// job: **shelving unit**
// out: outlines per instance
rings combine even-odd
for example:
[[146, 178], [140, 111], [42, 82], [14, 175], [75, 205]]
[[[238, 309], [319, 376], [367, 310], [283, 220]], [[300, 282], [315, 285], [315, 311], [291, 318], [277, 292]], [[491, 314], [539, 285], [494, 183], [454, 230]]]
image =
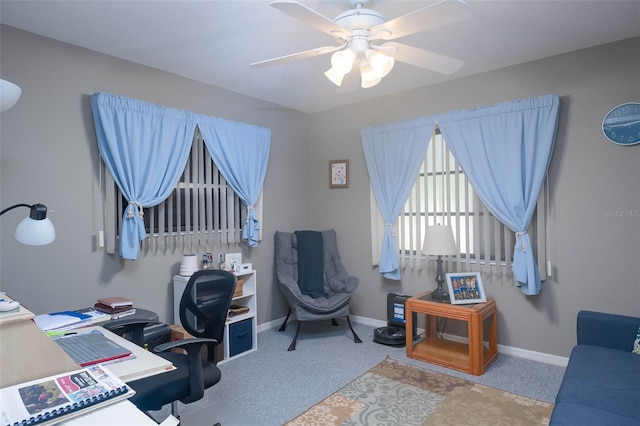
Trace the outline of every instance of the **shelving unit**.
[[[223, 351], [218, 355], [223, 355], [219, 362], [223, 362], [248, 353], [257, 350], [257, 314], [256, 285], [256, 270], [235, 272], [235, 274], [238, 278], [244, 280], [242, 294], [233, 298], [232, 305], [237, 305], [249, 308], [248, 312], [240, 315], [228, 317], [225, 326], [223, 341]], [[173, 277], [174, 317], [174, 324], [181, 325], [179, 310], [180, 299], [186, 287], [189, 277], [177, 275]], [[206, 297], [205, 295], [196, 294], [196, 299], [201, 296]]]

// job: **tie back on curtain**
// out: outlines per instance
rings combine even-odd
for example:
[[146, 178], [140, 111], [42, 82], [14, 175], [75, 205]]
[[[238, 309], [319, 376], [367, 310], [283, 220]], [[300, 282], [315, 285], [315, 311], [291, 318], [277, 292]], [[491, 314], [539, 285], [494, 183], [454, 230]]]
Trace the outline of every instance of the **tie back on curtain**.
[[[270, 129], [230, 121], [106, 93], [99, 92], [90, 97], [99, 151], [120, 190], [130, 204], [124, 212], [120, 237], [120, 254], [123, 258], [134, 260], [138, 257], [140, 243], [146, 236], [142, 214], [142, 207], [151, 207], [161, 203], [171, 194], [185, 168], [196, 126], [200, 129], [212, 158], [223, 176], [247, 206], [255, 204], [262, 189], [269, 156], [271, 133]], [[259, 224], [255, 213], [247, 215], [252, 218], [249, 229], [242, 229], [251, 247], [258, 245]], [[133, 207], [138, 207], [139, 215], [133, 213]]]

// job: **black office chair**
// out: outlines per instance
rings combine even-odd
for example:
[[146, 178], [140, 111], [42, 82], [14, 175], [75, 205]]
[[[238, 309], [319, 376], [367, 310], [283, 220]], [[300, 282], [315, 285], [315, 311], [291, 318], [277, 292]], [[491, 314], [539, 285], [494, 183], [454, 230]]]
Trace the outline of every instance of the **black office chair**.
[[[154, 352], [173, 363], [177, 369], [127, 383], [137, 392], [129, 400], [143, 411], [158, 410], [168, 403], [172, 403], [172, 415], [179, 419], [177, 411], [177, 400], [187, 404], [203, 398], [204, 390], [220, 382], [221, 373], [217, 366], [216, 347], [223, 339], [225, 323], [236, 285], [236, 277], [227, 271], [217, 270], [196, 271], [189, 280], [181, 298], [179, 310], [182, 325], [193, 338], [163, 343], [153, 348]], [[134, 320], [128, 321], [124, 318], [108, 324], [108, 329], [120, 335], [131, 332], [133, 336], [132, 341], [139, 345], [144, 343], [143, 328], [153, 322]], [[207, 360], [201, 359], [201, 349], [207, 345]], [[175, 348], [185, 349], [188, 354], [167, 352]]]

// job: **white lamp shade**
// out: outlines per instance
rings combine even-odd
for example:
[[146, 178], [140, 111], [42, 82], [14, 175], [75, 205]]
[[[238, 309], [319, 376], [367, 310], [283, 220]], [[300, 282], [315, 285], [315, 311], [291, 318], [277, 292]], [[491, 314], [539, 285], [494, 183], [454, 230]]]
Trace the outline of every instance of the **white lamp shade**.
[[454, 238], [452, 229], [450, 225], [438, 225], [434, 226], [427, 226], [423, 247], [423, 253], [429, 255], [440, 255], [444, 256], [449, 255], [458, 255], [459, 253]]
[[331, 68], [324, 73], [324, 74], [331, 82], [337, 86], [341, 86], [343, 79], [346, 74], [342, 72], [335, 67], [331, 67]]
[[4, 111], [14, 106], [19, 99], [21, 95], [22, 89], [18, 86], [8, 81], [0, 79], [0, 111]]
[[382, 77], [373, 69], [369, 63], [363, 60], [363, 62], [360, 67], [361, 77], [361, 88], [368, 88], [372, 87], [376, 85], [380, 82]]
[[346, 74], [350, 72], [353, 66], [354, 61], [356, 58], [357, 54], [354, 49], [348, 48], [347, 49], [335, 52], [332, 56], [331, 61], [332, 67], [334, 67], [338, 70]]
[[385, 77], [393, 68], [395, 62], [394, 58], [393, 58], [375, 50], [369, 50], [367, 53], [367, 60], [371, 66], [381, 78]]
[[16, 240], [24, 244], [37, 246], [49, 244], [55, 240], [55, 229], [51, 221], [47, 218], [39, 220], [35, 220], [27, 217], [21, 221], [16, 229], [15, 234]]

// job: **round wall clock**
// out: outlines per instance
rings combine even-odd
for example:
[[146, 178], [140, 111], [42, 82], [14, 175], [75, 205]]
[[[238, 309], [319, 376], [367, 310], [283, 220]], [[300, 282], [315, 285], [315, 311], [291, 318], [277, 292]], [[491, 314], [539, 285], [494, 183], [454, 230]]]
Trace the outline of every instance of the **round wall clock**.
[[602, 129], [603, 133], [607, 139], [616, 144], [623, 145], [634, 145], [640, 143], [640, 103], [636, 102], [631, 102], [616, 106], [605, 115], [602, 124]]

